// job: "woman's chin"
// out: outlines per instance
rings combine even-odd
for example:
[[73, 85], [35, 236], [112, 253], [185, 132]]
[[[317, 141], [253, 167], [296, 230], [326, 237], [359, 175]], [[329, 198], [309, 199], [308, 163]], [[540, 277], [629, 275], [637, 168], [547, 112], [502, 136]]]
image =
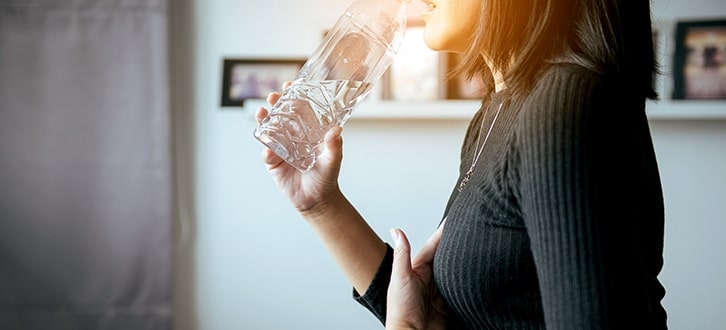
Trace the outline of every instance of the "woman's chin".
[[449, 44], [444, 41], [439, 39], [433, 38], [428, 38], [425, 36], [424, 38], [424, 42], [426, 46], [432, 50], [437, 51], [443, 52], [454, 51], [447, 45]]

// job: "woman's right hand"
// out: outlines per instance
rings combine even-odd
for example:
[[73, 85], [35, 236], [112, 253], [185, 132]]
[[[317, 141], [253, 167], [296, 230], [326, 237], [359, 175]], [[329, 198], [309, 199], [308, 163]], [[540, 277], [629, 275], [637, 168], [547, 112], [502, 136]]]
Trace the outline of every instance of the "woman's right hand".
[[[343, 129], [339, 126], [335, 126], [326, 133], [322, 147], [322, 152], [318, 157], [312, 169], [304, 173], [299, 171], [287, 163], [270, 149], [266, 147], [262, 153], [262, 159], [273, 179], [284, 194], [291, 202], [298, 211], [303, 212], [314, 211], [324, 207], [326, 202], [334, 200], [341, 195], [338, 184], [338, 179], [342, 157], [342, 140], [341, 133]], [[258, 123], [266, 117], [269, 111], [261, 106], [256, 113], [256, 119]], [[275, 92], [269, 94], [266, 100], [268, 104], [273, 105], [280, 97], [280, 93]], [[288, 87], [290, 83], [285, 83], [283, 89]]]

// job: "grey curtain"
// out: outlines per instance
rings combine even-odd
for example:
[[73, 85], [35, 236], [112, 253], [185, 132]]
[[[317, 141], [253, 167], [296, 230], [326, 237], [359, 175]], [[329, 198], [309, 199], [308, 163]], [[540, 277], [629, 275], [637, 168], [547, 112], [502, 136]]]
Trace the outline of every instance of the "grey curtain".
[[174, 212], [168, 65], [167, 0], [43, 0], [0, 0], [0, 329], [164, 329], [170, 327], [171, 243], [170, 233]]

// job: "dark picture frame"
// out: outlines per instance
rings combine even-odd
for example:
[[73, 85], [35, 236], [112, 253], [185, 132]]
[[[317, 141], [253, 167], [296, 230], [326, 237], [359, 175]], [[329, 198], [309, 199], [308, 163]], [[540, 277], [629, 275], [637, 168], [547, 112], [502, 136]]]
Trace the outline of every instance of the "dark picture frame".
[[233, 59], [228, 58], [223, 61], [221, 104], [224, 107], [242, 107], [246, 99], [264, 99], [271, 92], [280, 90], [283, 82], [294, 80], [299, 71], [305, 63], [305, 59]]
[[671, 99], [678, 100], [721, 100], [726, 99], [726, 19], [713, 20], [687, 21], [677, 22], [675, 34], [675, 50], [673, 62], [673, 69], [674, 87]]

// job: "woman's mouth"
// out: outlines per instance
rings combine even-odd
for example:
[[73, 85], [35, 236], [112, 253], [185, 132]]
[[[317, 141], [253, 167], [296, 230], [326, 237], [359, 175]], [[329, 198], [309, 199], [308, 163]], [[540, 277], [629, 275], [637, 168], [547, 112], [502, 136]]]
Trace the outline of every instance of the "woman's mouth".
[[422, 0], [422, 1], [426, 6], [426, 8], [422, 14], [430, 13], [436, 9], [436, 4], [430, 1], [426, 0]]

